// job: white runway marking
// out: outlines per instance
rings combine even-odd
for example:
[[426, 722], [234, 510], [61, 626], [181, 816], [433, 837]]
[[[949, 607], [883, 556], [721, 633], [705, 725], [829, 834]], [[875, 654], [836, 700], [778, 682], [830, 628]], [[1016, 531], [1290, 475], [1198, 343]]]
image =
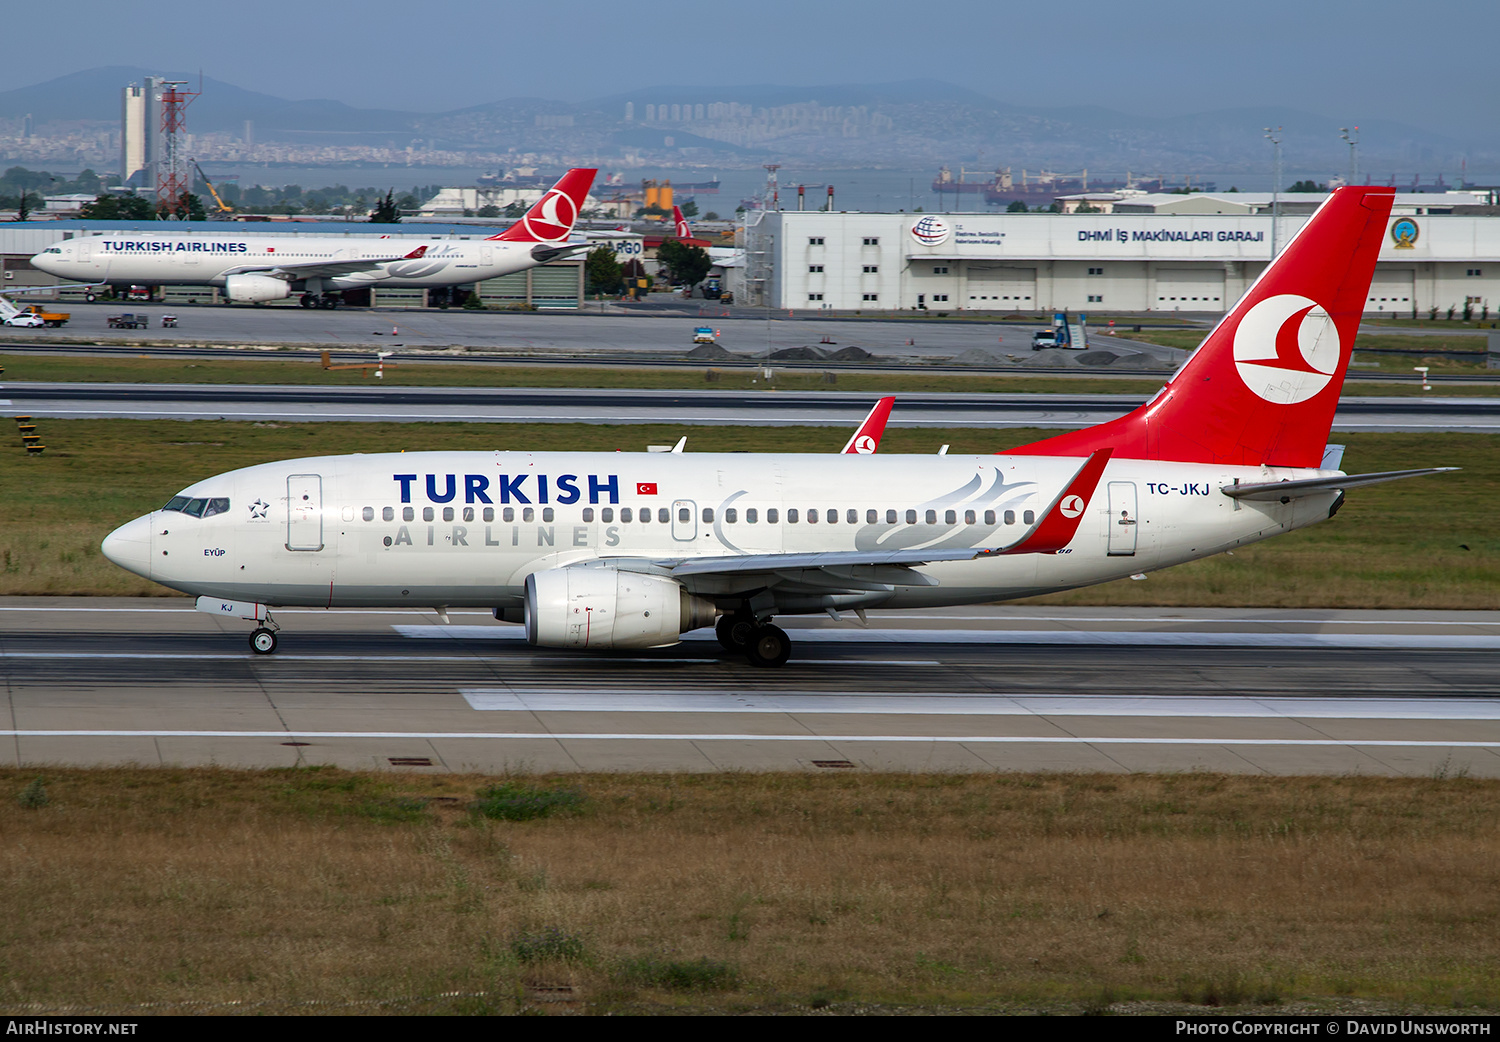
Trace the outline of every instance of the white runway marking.
[[581, 692], [563, 688], [507, 689], [461, 688], [461, 694], [473, 709], [483, 711], [883, 715], [1064, 716], [1258, 718], [1263, 719], [1500, 720], [1500, 699], [1257, 699], [1229, 696], [1221, 697], [1017, 695], [947, 693], [913, 694], [775, 692], [766, 694], [732, 694], [610, 689]]
[[[1072, 630], [924, 629], [851, 629], [788, 629], [794, 643], [890, 643], [1093, 645], [1184, 647], [1249, 647], [1387, 649], [1396, 647], [1417, 650], [1500, 650], [1500, 635], [1441, 635], [1386, 633], [1264, 633], [1199, 631], [1183, 632]], [[524, 629], [517, 627], [414, 625], [397, 624], [392, 628], [403, 636], [416, 639], [489, 640], [524, 639]], [[684, 641], [715, 641], [714, 634], [694, 632], [682, 635]]]
[[1500, 741], [1288, 739], [1135, 737], [896, 735], [844, 735], [720, 733], [505, 732], [325, 731], [113, 730], [58, 729], [54, 730], [0, 730], [0, 737], [36, 738], [53, 737], [97, 737], [335, 739], [507, 740], [538, 739], [553, 741], [584, 740], [841, 743], [850, 742], [957, 744], [1144, 745], [1442, 748], [1500, 748]]

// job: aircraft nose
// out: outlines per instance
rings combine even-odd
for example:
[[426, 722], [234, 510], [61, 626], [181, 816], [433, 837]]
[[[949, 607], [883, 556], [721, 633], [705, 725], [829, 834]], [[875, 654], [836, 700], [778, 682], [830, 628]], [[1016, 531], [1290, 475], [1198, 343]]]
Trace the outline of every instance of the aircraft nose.
[[152, 517], [148, 515], [130, 521], [111, 532], [103, 541], [101, 549], [105, 557], [115, 564], [138, 575], [149, 578], [152, 564]]
[[39, 253], [31, 258], [31, 263], [33, 267], [45, 273], [60, 277], [64, 274], [61, 263], [56, 263], [57, 256], [43, 253]]

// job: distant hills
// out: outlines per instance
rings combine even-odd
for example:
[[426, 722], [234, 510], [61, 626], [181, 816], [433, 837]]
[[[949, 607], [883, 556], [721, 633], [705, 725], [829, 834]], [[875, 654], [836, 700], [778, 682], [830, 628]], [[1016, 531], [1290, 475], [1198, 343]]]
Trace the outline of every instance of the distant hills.
[[[250, 119], [257, 143], [378, 144], [386, 147], [610, 157], [633, 155], [649, 161], [693, 158], [745, 165], [771, 158], [852, 165], [963, 165], [974, 171], [1009, 166], [1016, 169], [1169, 171], [1267, 169], [1270, 158], [1262, 127], [1281, 126], [1287, 167], [1343, 171], [1349, 153], [1339, 138], [1336, 119], [1285, 108], [1209, 110], [1186, 116], [1154, 118], [1129, 115], [1102, 107], [1043, 108], [1014, 105], [936, 80], [806, 87], [755, 85], [710, 87], [658, 85], [577, 104], [531, 97], [506, 99], [435, 113], [359, 108], [331, 100], [287, 100], [205, 77], [187, 116], [191, 132], [241, 134]], [[121, 87], [151, 75], [173, 75], [198, 90], [199, 75], [113, 65], [75, 73], [33, 86], [0, 92], [0, 121], [32, 115], [39, 133], [66, 126], [119, 123]], [[1383, 178], [1393, 171], [1445, 172], [1455, 181], [1463, 159], [1474, 169], [1500, 169], [1500, 145], [1490, 127], [1466, 141], [1393, 121], [1362, 122], [1361, 166]], [[713, 104], [741, 106], [732, 117], [712, 118]], [[686, 107], [687, 118], [665, 119], [673, 105]], [[657, 119], [647, 121], [647, 105], [664, 107]], [[626, 121], [626, 104], [633, 105], [634, 119]]]

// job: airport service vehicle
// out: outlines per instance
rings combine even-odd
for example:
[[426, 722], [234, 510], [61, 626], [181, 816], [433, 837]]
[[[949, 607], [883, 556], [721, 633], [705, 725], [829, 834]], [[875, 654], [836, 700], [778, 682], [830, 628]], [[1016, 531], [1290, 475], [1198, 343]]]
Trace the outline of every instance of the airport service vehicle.
[[[70, 313], [48, 312], [36, 305], [18, 306], [4, 296], [0, 296], [0, 321], [11, 326], [35, 328], [39, 326], [58, 327], [66, 323], [70, 317]], [[51, 287], [38, 287], [34, 291], [53, 288]]]
[[116, 528], [102, 543], [107, 558], [131, 571], [198, 598], [200, 611], [255, 622], [251, 648], [269, 654], [278, 643], [271, 609], [283, 605], [453, 608], [484, 606], [505, 622], [522, 623], [534, 645], [571, 649], [650, 648], [674, 644], [688, 631], [713, 625], [720, 641], [762, 667], [787, 662], [791, 642], [772, 619], [781, 615], [987, 603], [1100, 583], [1216, 554], [1332, 518], [1350, 488], [1438, 471], [1431, 469], [1348, 475], [1333, 467], [1327, 439], [1394, 195], [1391, 188], [1347, 187], [1335, 191], [1156, 397], [1122, 418], [992, 455], [580, 453], [438, 451], [306, 458], [249, 467], [194, 482], [153, 512]]
[[1033, 351], [1057, 347], [1058, 343], [1055, 334], [1053, 330], [1040, 330], [1034, 333], [1031, 346]]
[[694, 331], [692, 342], [696, 344], [713, 344], [717, 343], [717, 336], [713, 327], [697, 327]]
[[500, 234], [481, 240], [433, 239], [421, 244], [380, 235], [321, 237], [210, 234], [130, 233], [59, 240], [31, 259], [36, 268], [57, 276], [113, 285], [211, 285], [220, 287], [235, 302], [259, 303], [289, 298], [297, 292], [304, 307], [335, 307], [342, 291], [369, 288], [435, 288], [467, 285], [535, 267], [589, 248], [587, 242], [567, 242], [597, 171], [576, 168], [566, 173], [518, 222]]
[[149, 315], [142, 313], [123, 313], [123, 314], [107, 316], [107, 325], [111, 328], [145, 329], [149, 327]]

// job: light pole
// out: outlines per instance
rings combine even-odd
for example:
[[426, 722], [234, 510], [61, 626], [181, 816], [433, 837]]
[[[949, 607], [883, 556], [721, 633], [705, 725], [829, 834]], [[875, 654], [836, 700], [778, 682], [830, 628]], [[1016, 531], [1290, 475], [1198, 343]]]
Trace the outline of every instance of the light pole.
[[1352, 185], [1357, 183], [1357, 156], [1358, 134], [1359, 128], [1357, 126], [1350, 128], [1340, 128], [1342, 139], [1349, 144], [1350, 150], [1349, 179], [1348, 184]]
[[1274, 262], [1277, 253], [1277, 241], [1279, 222], [1279, 195], [1281, 176], [1281, 140], [1282, 126], [1275, 128], [1264, 128], [1266, 137], [1273, 145], [1273, 183], [1271, 253], [1271, 258]]

